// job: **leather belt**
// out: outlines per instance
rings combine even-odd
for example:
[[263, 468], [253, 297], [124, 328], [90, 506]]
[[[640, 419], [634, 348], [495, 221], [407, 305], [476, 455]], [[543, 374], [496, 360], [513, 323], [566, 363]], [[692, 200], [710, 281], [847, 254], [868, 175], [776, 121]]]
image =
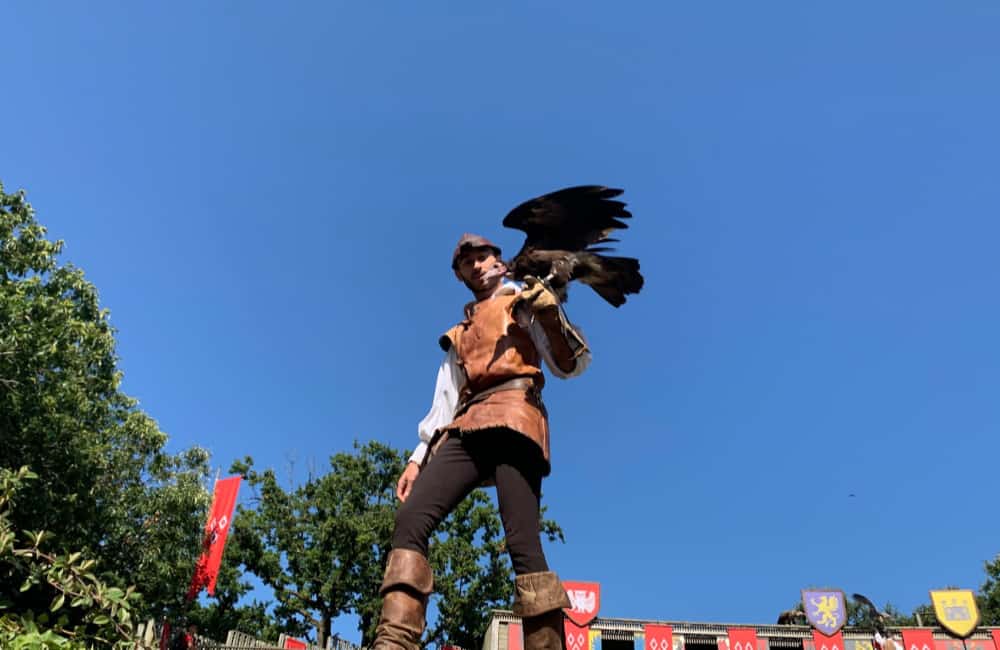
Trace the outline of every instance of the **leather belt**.
[[471, 395], [467, 396], [460, 396], [459, 403], [456, 409], [456, 416], [464, 412], [470, 406], [485, 399], [492, 394], [503, 391], [514, 390], [524, 390], [528, 392], [535, 401], [540, 401], [537, 389], [534, 380], [529, 377], [515, 377], [515, 378], [505, 381]]
[[[490, 395], [498, 392], [510, 390], [524, 390], [533, 401], [544, 411], [539, 390], [534, 381], [529, 377], [517, 377], [500, 383], [474, 394], [460, 397], [455, 413], [456, 418], [472, 405], [484, 400]], [[425, 467], [438, 448], [448, 438], [448, 431], [444, 429], [437, 429], [428, 442], [428, 448], [420, 465], [421, 470]]]

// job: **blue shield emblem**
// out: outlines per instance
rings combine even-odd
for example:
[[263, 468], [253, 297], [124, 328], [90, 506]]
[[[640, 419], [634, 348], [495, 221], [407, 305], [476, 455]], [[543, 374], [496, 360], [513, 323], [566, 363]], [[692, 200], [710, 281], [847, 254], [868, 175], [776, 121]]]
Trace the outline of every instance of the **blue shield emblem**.
[[823, 634], [829, 636], [833, 635], [845, 625], [847, 616], [845, 594], [840, 590], [802, 590], [802, 601], [806, 617], [813, 627]]

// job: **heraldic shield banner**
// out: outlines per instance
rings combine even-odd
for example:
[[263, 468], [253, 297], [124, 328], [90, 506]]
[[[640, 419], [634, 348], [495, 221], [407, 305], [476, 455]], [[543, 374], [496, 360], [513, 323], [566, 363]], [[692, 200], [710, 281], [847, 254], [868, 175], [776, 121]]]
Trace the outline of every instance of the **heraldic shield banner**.
[[568, 618], [576, 625], [582, 627], [590, 624], [597, 616], [600, 606], [600, 584], [595, 582], [562, 581], [563, 586], [571, 602], [571, 607], [563, 610]]
[[980, 617], [972, 590], [931, 590], [930, 594], [936, 616], [941, 626], [959, 638], [964, 638], [970, 635], [978, 625]]
[[815, 629], [827, 636], [831, 636], [841, 629], [846, 622], [846, 599], [842, 590], [802, 590], [802, 602], [807, 619]]

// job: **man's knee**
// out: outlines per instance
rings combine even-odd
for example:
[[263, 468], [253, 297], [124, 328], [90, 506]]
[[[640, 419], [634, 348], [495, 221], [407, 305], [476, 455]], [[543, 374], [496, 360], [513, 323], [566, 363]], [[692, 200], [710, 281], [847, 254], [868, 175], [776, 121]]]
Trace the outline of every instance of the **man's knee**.
[[414, 507], [408, 507], [409, 501], [403, 503], [396, 512], [393, 539], [393, 547], [410, 548], [416, 550], [425, 547], [430, 534], [429, 527], [432, 521], [431, 517], [427, 514]]

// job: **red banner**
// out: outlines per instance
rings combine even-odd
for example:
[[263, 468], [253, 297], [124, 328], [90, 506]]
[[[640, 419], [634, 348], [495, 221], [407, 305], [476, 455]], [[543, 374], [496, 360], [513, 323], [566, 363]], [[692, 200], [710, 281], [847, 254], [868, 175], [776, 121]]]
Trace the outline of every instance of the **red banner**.
[[935, 650], [935, 642], [933, 636], [933, 631], [930, 629], [903, 629], [902, 633], [904, 650]]
[[672, 627], [667, 625], [656, 625], [648, 624], [644, 626], [645, 646], [645, 650], [672, 650], [673, 646], [672, 637]]
[[159, 650], [169, 650], [169, 644], [171, 628], [170, 624], [164, 618], [163, 622], [162, 631], [159, 646]]
[[216, 582], [226, 540], [241, 480], [240, 476], [220, 480], [216, 482], [214, 499], [206, 527], [202, 553], [198, 560], [187, 596], [189, 600], [194, 598], [203, 587], [207, 587], [208, 595], [214, 595]]
[[[934, 639], [934, 650], [973, 650], [974, 645], [968, 645], [961, 639]], [[903, 646], [901, 644], [898, 649], [902, 650]]]
[[812, 633], [815, 650], [844, 650], [843, 634], [839, 631], [832, 635], [826, 635], [813, 628]]
[[507, 650], [523, 650], [523, 634], [522, 625], [515, 623], [510, 623], [508, 626], [508, 641]]
[[729, 650], [757, 650], [757, 637], [754, 628], [728, 628]]
[[284, 648], [287, 650], [307, 650], [308, 646], [307, 643], [294, 638], [286, 637], [284, 644]]
[[597, 616], [600, 606], [600, 584], [595, 582], [562, 581], [563, 586], [571, 602], [571, 607], [563, 609], [567, 617], [578, 626], [585, 626], [590, 624]]
[[[970, 639], [972, 638], [958, 641], [964, 646], [959, 650], [996, 650], [997, 648], [994, 638], [982, 639]], [[998, 630], [991, 631], [996, 635]]]
[[993, 641], [995, 646], [996, 650], [1000, 650], [1000, 630], [992, 630], [991, 632]]
[[564, 627], [566, 643], [566, 650], [588, 650], [589, 646], [589, 626], [578, 626], [568, 619], [564, 619]]

